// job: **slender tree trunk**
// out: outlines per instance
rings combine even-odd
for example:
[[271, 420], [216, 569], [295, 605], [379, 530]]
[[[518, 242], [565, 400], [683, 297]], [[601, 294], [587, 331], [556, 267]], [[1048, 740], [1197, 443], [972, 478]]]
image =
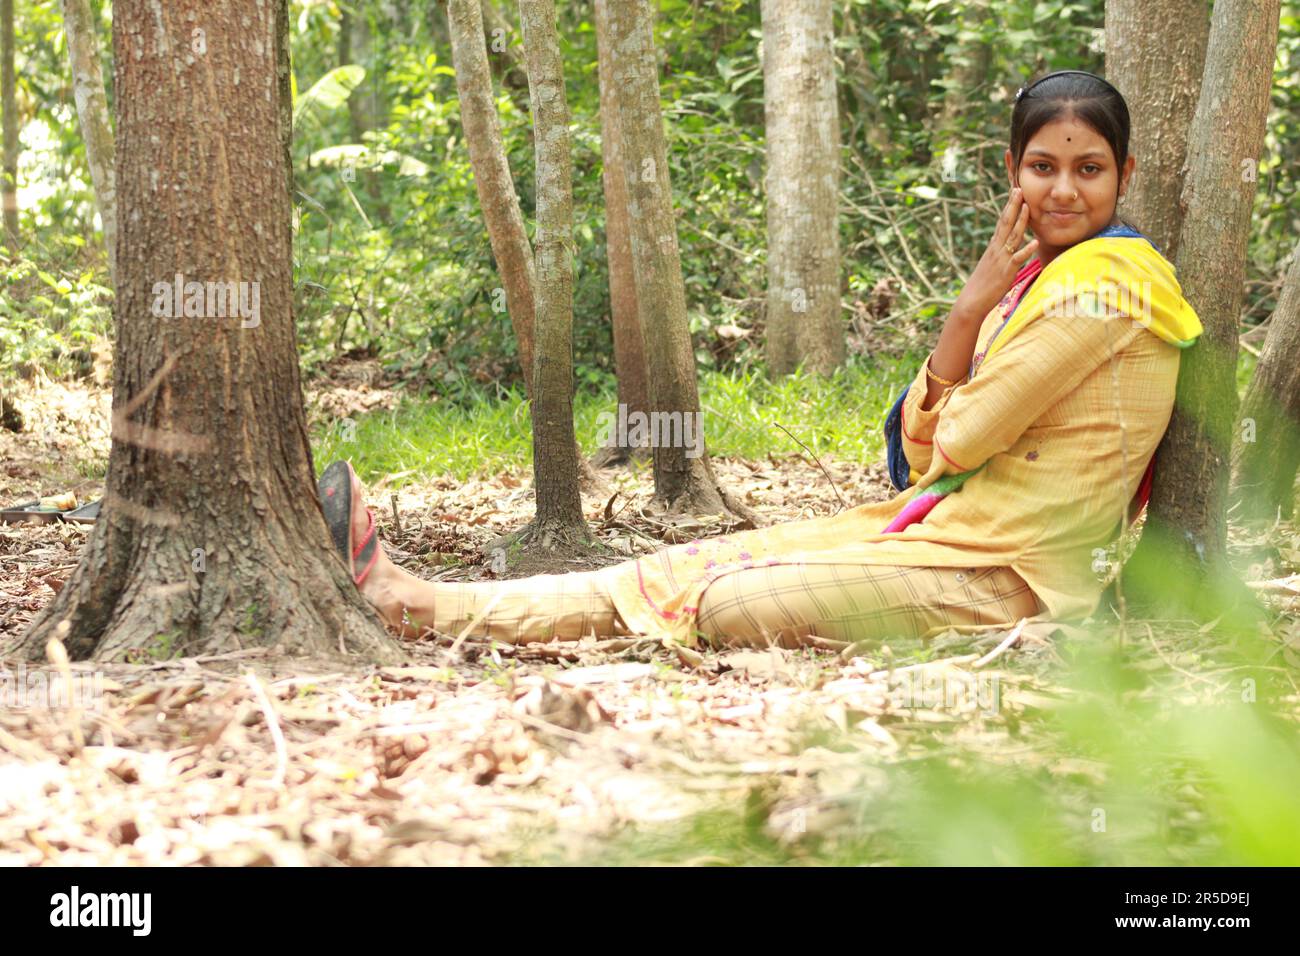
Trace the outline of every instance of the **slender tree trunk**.
[[[338, 32], [336, 43], [336, 66], [351, 65], [353, 61], [351, 49], [352, 35], [352, 15], [346, 7], [340, 5], [339, 9]], [[351, 97], [349, 97], [349, 107], [350, 121], [353, 127], [354, 139], [357, 135], [355, 118], [352, 114]]]
[[19, 131], [16, 112], [15, 45], [14, 0], [0, 0], [0, 109], [3, 113], [3, 168], [0, 186], [0, 204], [3, 208], [3, 221], [6, 243], [11, 250], [17, 250], [19, 241], [18, 226], [18, 210], [16, 190], [19, 148], [18, 135]]
[[840, 305], [840, 269], [838, 223], [839, 143], [831, 0], [762, 0], [764, 91], [766, 122], [767, 172], [765, 183], [768, 236], [768, 285], [766, 303], [766, 338], [768, 365], [774, 375], [790, 374], [803, 362], [808, 370], [828, 375], [844, 363], [846, 345]]
[[[355, 11], [350, 13], [340, 7], [340, 31], [346, 31], [346, 39], [340, 38], [339, 51], [342, 56], [344, 42], [349, 57], [348, 62], [361, 64], [366, 70], [365, 80], [348, 97], [347, 104], [354, 141], [362, 143], [364, 133], [376, 127], [378, 101], [374, 77], [374, 45], [369, 20], [363, 7], [359, 5]], [[348, 65], [340, 61], [340, 65]]]
[[[340, 36], [338, 42], [339, 66], [355, 63], [363, 66], [366, 72], [365, 80], [348, 96], [347, 104], [354, 143], [366, 143], [365, 134], [387, 123], [387, 101], [383, 88], [383, 65], [375, 54], [375, 40], [370, 21], [364, 6], [359, 4], [355, 13], [350, 13], [340, 7]], [[388, 223], [391, 219], [391, 211], [384, 200], [381, 180], [382, 168], [368, 168], [361, 171], [361, 182], [380, 222]]]
[[1131, 152], [1137, 159], [1136, 171], [1119, 211], [1149, 236], [1170, 261], [1176, 261], [1183, 208], [1179, 202], [1185, 175], [1188, 134], [1200, 91], [1209, 36], [1209, 12], [1203, 0], [1107, 0], [1105, 5], [1106, 67], [1107, 76], [1126, 98], [1131, 116]]
[[[103, 509], [70, 580], [23, 638], [20, 653], [40, 658], [47, 638], [61, 635], [73, 658], [119, 659], [226, 651], [251, 645], [274, 646], [289, 654], [337, 655], [344, 650], [386, 663], [405, 657], [359, 592], [334, 548], [316, 499], [291, 312], [291, 191], [287, 0], [117, 0], [113, 25], [118, 121], [117, 180], [124, 212], [119, 246], [112, 443]], [[202, 24], [204, 52], [193, 49], [195, 24]], [[221, 301], [208, 283], [227, 283]]]
[[1238, 506], [1237, 514], [1243, 521], [1256, 521], [1291, 520], [1294, 514], [1296, 476], [1300, 465], [1300, 360], [1300, 251], [1298, 244], [1273, 316], [1258, 364], [1242, 404], [1233, 457], [1233, 500]]
[[513, 27], [510, 21], [491, 0], [481, 0], [481, 10], [485, 33], [485, 41], [488, 51], [488, 58], [494, 75], [500, 79], [515, 101], [520, 96], [528, 97], [528, 80], [524, 59], [512, 42]]
[[[728, 511], [754, 521], [753, 511], [719, 489], [705, 448], [693, 348], [688, 323], [659, 92], [657, 60], [653, 43], [653, 9], [648, 0], [620, 0], [608, 6], [609, 39], [614, 61], [614, 80], [619, 89], [619, 117], [625, 174], [629, 192], [629, 219], [639, 317], [646, 350], [652, 412], [672, 428], [667, 440], [653, 442], [655, 500], [669, 511], [713, 514]], [[694, 442], [685, 441], [687, 427], [694, 429]]]
[[111, 280], [116, 283], [116, 201], [114, 171], [114, 143], [100, 59], [97, 32], [89, 0], [63, 0], [63, 16], [76, 105], [97, 206], [100, 215]]
[[573, 256], [572, 162], [566, 95], [554, 0], [519, 0], [534, 129], [537, 205], [536, 264], [536, 345], [534, 354], [532, 411], [536, 515], [526, 539], [549, 549], [589, 544], [590, 536], [581, 508], [573, 414], [572, 324]]
[[[1188, 176], [1181, 200], [1185, 210], [1176, 265], [1185, 295], [1205, 326], [1199, 343], [1182, 354], [1174, 413], [1157, 453], [1157, 465], [1144, 534], [1129, 564], [1136, 572], [1136, 603], [1145, 606], [1185, 606], [1197, 616], [1218, 616], [1237, 604], [1245, 611], [1252, 602], [1226, 558], [1226, 497], [1231, 441], [1238, 426], [1235, 375], [1246, 250], [1268, 108], [1279, 21], [1279, 0], [1218, 0], [1214, 8], [1203, 83], [1188, 139]], [[1175, 582], [1196, 582], [1185, 594], [1174, 591]]]
[[449, 0], [447, 11], [464, 138], [470, 157], [478, 196], [503, 289], [506, 307], [515, 333], [528, 396], [532, 398], [533, 343], [535, 310], [534, 291], [534, 260], [504, 148], [493, 91], [478, 0]]
[[991, 24], [992, 18], [989, 0], [971, 0], [955, 15], [963, 21], [966, 29], [980, 32], [979, 38], [961, 41], [958, 54], [951, 62], [950, 70], [952, 83], [945, 94], [936, 139], [949, 140], [960, 127], [974, 98], [984, 93], [992, 61], [992, 47], [985, 32]]
[[[609, 46], [607, 0], [595, 0], [594, 13], [598, 50], [598, 66], [607, 260], [618, 401], [628, 415], [649, 412], [649, 402], [645, 350], [639, 322], [628, 212], [628, 193], [619, 126], [619, 92], [613, 78], [614, 67]], [[624, 462], [633, 454], [642, 452], [646, 446], [629, 447], [626, 430], [616, 431], [598, 460], [602, 464]]]
[[[2, 213], [4, 244], [10, 250], [17, 250], [19, 242], [17, 212], [16, 181], [18, 154], [18, 134], [14, 61], [15, 49], [13, 0], [0, 0], [0, 108], [1, 114], [3, 164], [0, 170], [0, 206]], [[0, 427], [22, 430], [23, 422], [22, 415], [6, 393], [0, 392]]]

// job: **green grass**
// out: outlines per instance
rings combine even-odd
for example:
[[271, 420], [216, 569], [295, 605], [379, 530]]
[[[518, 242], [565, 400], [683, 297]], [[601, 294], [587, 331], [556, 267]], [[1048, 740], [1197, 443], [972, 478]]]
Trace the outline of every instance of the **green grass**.
[[[732, 375], [704, 371], [699, 384], [706, 442], [710, 454], [758, 459], [770, 454], [799, 453], [801, 441], [818, 456], [826, 454], [865, 465], [883, 456], [883, 419], [898, 392], [910, 379], [922, 358], [915, 356], [872, 364], [852, 364], [829, 378], [799, 374], [771, 382], [762, 372], [748, 371]], [[321, 466], [336, 458], [350, 458], [364, 481], [409, 471], [412, 475], [392, 481], [398, 487], [407, 480], [443, 474], [462, 479], [532, 466], [530, 413], [520, 391], [507, 392], [500, 398], [485, 391], [460, 401], [407, 397], [395, 410], [369, 413], [354, 419], [319, 423], [314, 430], [316, 460]], [[598, 449], [602, 412], [615, 413], [617, 400], [612, 384], [600, 392], [580, 391], [575, 395], [574, 421], [578, 440], [589, 455]]]

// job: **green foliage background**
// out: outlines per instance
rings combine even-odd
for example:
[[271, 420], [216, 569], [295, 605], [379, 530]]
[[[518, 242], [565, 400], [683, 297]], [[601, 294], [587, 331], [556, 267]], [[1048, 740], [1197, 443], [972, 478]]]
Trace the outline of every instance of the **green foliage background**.
[[[369, 24], [370, 45], [351, 58], [367, 72], [347, 104], [340, 97], [306, 113], [295, 128], [297, 314], [303, 362], [311, 369], [344, 353], [375, 355], [417, 387], [463, 401], [522, 384], [514, 340], [497, 290], [500, 286], [479, 211], [461, 128], [443, 4], [429, 0], [294, 0], [291, 21], [293, 68], [299, 96], [336, 68], [342, 13]], [[837, 0], [836, 22], [843, 152], [844, 317], [856, 364], [915, 348], [935, 330], [985, 244], [1004, 187], [1001, 166], [1011, 99], [1025, 80], [1053, 68], [1103, 69], [1103, 0], [1009, 0], [985, 23], [973, 19], [966, 3], [943, 0]], [[662, 93], [692, 329], [703, 369], [761, 368], [764, 275], [763, 114], [759, 10], [757, 0], [661, 0], [657, 32]], [[25, 183], [35, 200], [22, 208], [24, 249], [2, 269], [0, 352], [6, 371], [30, 361], [69, 371], [75, 350], [110, 330], [108, 283], [69, 82], [58, 2], [18, 0], [18, 40]], [[604, 246], [595, 37], [589, 0], [560, 0], [560, 25], [573, 126], [576, 263], [575, 342], [577, 389], [609, 390], [613, 371]], [[1246, 323], [1269, 315], [1300, 224], [1293, 160], [1300, 154], [1300, 3], [1286, 2], [1250, 257]], [[508, 51], [491, 52], [505, 142], [526, 220], [534, 215], [533, 160], [526, 83]], [[955, 64], [979, 42], [991, 49], [987, 84], [968, 92], [958, 125], [944, 129], [940, 119]], [[110, 3], [96, 3], [109, 85]], [[882, 280], [892, 280], [883, 323], [871, 317], [872, 290], [883, 292]], [[513, 3], [497, 3], [513, 29], [502, 38], [521, 57]], [[943, 177], [942, 147], [958, 151], [953, 176]], [[353, 182], [338, 159], [347, 151], [358, 161]]]

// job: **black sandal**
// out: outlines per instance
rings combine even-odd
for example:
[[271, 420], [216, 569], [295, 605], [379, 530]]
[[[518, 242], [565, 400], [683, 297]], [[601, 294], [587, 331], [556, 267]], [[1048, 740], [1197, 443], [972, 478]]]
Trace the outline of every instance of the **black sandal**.
[[352, 485], [352, 468], [348, 462], [338, 459], [326, 469], [318, 483], [318, 497], [335, 546], [343, 560], [347, 563], [357, 585], [362, 583], [377, 561], [379, 550], [374, 513], [367, 507], [368, 527], [359, 544], [353, 545], [351, 537]]

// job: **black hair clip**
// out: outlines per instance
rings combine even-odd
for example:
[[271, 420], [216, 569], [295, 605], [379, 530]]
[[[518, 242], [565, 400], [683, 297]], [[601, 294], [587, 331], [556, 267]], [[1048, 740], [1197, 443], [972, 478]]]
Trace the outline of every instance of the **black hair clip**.
[[1077, 75], [1086, 76], [1101, 83], [1118, 95], [1122, 96], [1117, 88], [1106, 79], [1090, 72], [1081, 70], [1060, 70], [1045, 75], [1041, 77], [1024, 87], [1021, 87], [1016, 96], [1017, 102], [1027, 92], [1046, 80], [1066, 75]]

